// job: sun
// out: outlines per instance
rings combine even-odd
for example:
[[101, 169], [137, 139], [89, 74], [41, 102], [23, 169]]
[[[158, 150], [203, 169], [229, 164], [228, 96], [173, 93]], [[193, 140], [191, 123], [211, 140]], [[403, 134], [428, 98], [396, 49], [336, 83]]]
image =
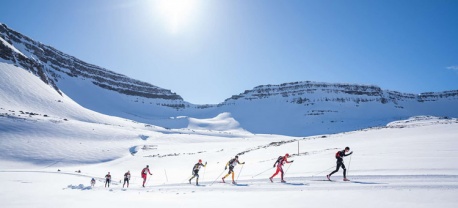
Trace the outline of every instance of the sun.
[[189, 21], [192, 17], [195, 12], [196, 8], [197, 8], [198, 0], [157, 0], [155, 6], [160, 17], [172, 33], [178, 33]]

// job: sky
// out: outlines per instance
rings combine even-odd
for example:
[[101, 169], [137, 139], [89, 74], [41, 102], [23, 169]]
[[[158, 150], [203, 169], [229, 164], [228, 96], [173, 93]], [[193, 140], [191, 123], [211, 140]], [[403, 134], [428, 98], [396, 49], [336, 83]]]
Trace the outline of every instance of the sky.
[[0, 5], [0, 22], [29, 37], [87, 62], [172, 91], [182, 96], [184, 100], [196, 104], [215, 104], [259, 85], [276, 84], [299, 81], [365, 84], [376, 85], [384, 89], [410, 93], [434, 92], [458, 89], [458, 1], [452, 0], [344, 0], [128, 0], [1, 0]]

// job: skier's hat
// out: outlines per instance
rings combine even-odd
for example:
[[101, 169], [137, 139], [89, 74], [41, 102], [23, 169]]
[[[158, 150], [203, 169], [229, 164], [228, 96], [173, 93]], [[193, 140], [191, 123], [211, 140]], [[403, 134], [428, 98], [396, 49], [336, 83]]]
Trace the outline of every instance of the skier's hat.
[[345, 146], [345, 150], [349, 150], [351, 149], [347, 146], [346, 148]]

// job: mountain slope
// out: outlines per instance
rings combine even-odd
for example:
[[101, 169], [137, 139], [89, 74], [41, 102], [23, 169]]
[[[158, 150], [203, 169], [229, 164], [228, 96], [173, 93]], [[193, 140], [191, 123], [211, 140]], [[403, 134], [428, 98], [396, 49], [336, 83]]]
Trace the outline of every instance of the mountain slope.
[[[67, 54], [33, 40], [9, 28], [5, 24], [0, 24], [0, 62], [13, 64], [34, 74], [51, 87], [62, 96], [66, 95], [85, 108], [105, 114], [169, 128], [191, 128], [195, 129], [214, 128], [221, 130], [232, 130], [235, 124], [239, 128], [255, 133], [265, 133], [302, 136], [341, 132], [382, 125], [397, 120], [419, 115], [428, 115], [448, 117], [458, 117], [458, 94], [458, 90], [442, 92], [414, 94], [385, 90], [373, 85], [346, 84], [311, 82], [295, 82], [276, 85], [262, 85], [229, 98], [217, 105], [194, 105], [185, 101], [178, 95], [172, 92], [144, 82], [132, 79], [120, 74], [87, 63]], [[230, 123], [226, 125], [216, 124], [222, 116]], [[23, 105], [19, 101], [13, 105]], [[8, 96], [18, 96], [16, 93]], [[212, 124], [207, 122], [217, 122]]]

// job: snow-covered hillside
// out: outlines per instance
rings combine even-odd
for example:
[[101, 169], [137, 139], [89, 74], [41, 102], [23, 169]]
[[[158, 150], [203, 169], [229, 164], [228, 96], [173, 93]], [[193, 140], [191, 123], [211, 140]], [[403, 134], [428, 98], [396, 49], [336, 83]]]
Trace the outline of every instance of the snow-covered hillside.
[[[362, 207], [455, 207], [458, 202], [456, 195], [458, 188], [458, 167], [456, 163], [458, 152], [458, 120], [433, 117], [417, 117], [388, 124], [388, 126], [330, 135], [320, 135], [308, 137], [292, 137], [276, 135], [256, 135], [235, 129], [229, 132], [201, 130], [167, 130], [128, 121], [118, 125], [109, 124], [120, 122], [116, 117], [106, 118], [106, 124], [76, 121], [60, 121], [55, 118], [37, 116], [27, 117], [9, 114], [0, 116], [0, 153], [0, 181], [3, 187], [0, 191], [0, 198], [3, 207], [53, 207], [57, 206], [76, 207], [108, 206], [113, 207], [138, 206], [195, 207], [233, 207], [234, 203], [239, 207], [276, 207], [287, 202], [287, 207], [333, 207], [341, 203], [357, 208]], [[351, 182], [342, 182], [342, 170], [332, 176], [333, 182], [325, 181], [325, 176], [335, 168], [334, 153], [348, 145], [354, 153], [344, 159]], [[272, 184], [268, 179], [275, 170], [272, 166], [279, 155], [290, 154], [294, 163], [284, 165], [286, 183], [279, 183], [279, 175]], [[239, 185], [221, 184], [221, 176], [227, 173], [224, 167], [227, 161], [238, 154], [241, 162], [247, 163], [235, 167], [235, 179]], [[188, 183], [192, 168], [199, 158], [208, 163], [200, 172], [200, 187]], [[147, 181], [146, 188], [141, 187], [140, 171], [146, 164], [150, 166], [153, 174]], [[132, 174], [130, 188], [122, 188], [121, 178], [128, 169]], [[113, 182], [109, 188], [105, 188], [103, 178], [108, 171], [113, 175]], [[95, 187], [90, 187], [90, 180], [93, 176], [97, 181]], [[220, 123], [228, 122], [227, 117], [220, 116]], [[206, 121], [195, 121], [196, 125], [203, 125]], [[26, 196], [28, 200], [20, 200]], [[231, 181], [230, 176], [225, 181]]]
[[[104, 114], [174, 129], [187, 128], [203, 129], [204, 126], [212, 127], [212, 125], [195, 125], [197, 121], [207, 121], [229, 115], [232, 123], [237, 123], [238, 128], [254, 133], [266, 133], [299, 136], [342, 132], [383, 125], [389, 122], [421, 115], [429, 115], [445, 117], [458, 117], [458, 90], [432, 93], [422, 93], [418, 95], [385, 90], [373, 85], [341, 84], [310, 82], [296, 82], [277, 85], [267, 85], [259, 86], [238, 95], [234, 95], [218, 105], [194, 105], [185, 101], [178, 95], [168, 90], [140, 81], [129, 78], [125, 76], [85, 62], [51, 47], [38, 42], [9, 28], [5, 24], [0, 24], [0, 62], [15, 65], [34, 74], [60, 94], [67, 96], [83, 107]], [[51, 98], [55, 93], [47, 92]], [[19, 96], [15, 94], [8, 96]]]

